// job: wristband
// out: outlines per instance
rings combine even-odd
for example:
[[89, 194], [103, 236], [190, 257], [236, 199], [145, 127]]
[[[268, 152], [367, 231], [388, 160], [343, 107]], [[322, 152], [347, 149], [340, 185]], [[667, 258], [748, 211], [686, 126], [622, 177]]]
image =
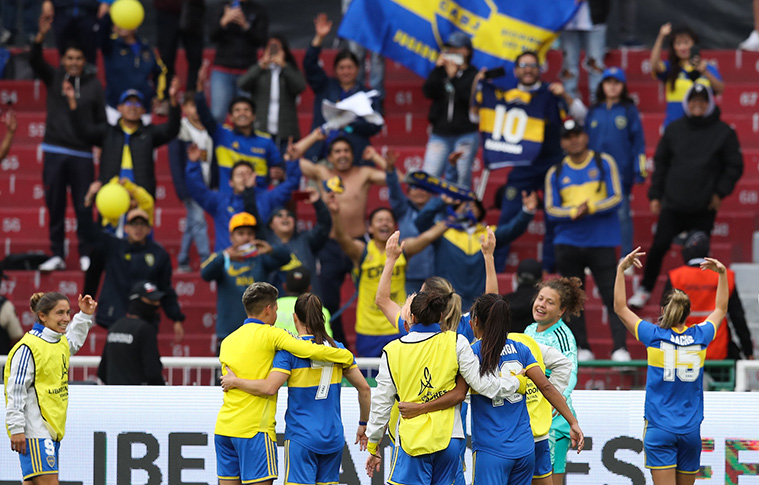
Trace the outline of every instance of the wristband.
[[368, 422], [359, 420], [358, 422], [359, 426], [365, 426], [368, 424], [366, 423]]

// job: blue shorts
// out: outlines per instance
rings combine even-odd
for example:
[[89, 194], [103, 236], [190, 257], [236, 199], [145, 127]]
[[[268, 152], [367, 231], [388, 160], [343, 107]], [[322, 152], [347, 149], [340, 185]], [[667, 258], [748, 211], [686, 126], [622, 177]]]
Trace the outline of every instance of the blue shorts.
[[552, 472], [551, 449], [549, 439], [543, 439], [543, 440], [535, 442], [535, 461], [534, 465], [533, 478], [537, 479], [551, 476]]
[[359, 357], [381, 357], [383, 348], [389, 343], [401, 337], [400, 333], [389, 335], [368, 335], [357, 333], [356, 336], [356, 349]]
[[19, 454], [20, 462], [24, 481], [36, 476], [58, 473], [58, 462], [60, 442], [49, 439], [42, 439], [26, 438], [26, 454]]
[[499, 485], [503, 484], [516, 485], [530, 485], [533, 477], [535, 455], [534, 451], [527, 456], [515, 459], [504, 458], [482, 450], [474, 452], [473, 459], [473, 468], [472, 485]]
[[215, 435], [215, 447], [217, 459], [217, 477], [222, 480], [240, 480], [244, 485], [276, 478], [278, 474], [277, 463], [277, 450], [276, 443], [272, 441], [268, 434], [260, 432], [251, 438], [236, 438], [219, 435]]
[[390, 473], [387, 482], [393, 485], [418, 485], [441, 484], [453, 484], [460, 466], [460, 448], [463, 438], [452, 438], [449, 445], [446, 449], [434, 453], [415, 456], [410, 456], [397, 444], [394, 450]]
[[645, 467], [651, 469], [661, 469], [676, 468], [678, 473], [694, 474], [698, 472], [700, 467], [700, 457], [702, 446], [699, 428], [688, 433], [678, 434], [659, 428], [647, 421], [643, 438], [645, 458]]
[[325, 454], [319, 454], [307, 448], [292, 440], [285, 440], [285, 484], [315, 484], [319, 485], [334, 484], [339, 483], [339, 474], [343, 450]]

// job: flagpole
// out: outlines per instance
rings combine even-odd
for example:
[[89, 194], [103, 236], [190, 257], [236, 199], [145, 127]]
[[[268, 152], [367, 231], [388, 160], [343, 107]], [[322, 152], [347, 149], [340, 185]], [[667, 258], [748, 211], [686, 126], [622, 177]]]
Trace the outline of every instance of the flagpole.
[[484, 196], [487, 184], [489, 178], [490, 170], [485, 167], [482, 172], [479, 184], [477, 188], [476, 193], [478, 200], [482, 201]]

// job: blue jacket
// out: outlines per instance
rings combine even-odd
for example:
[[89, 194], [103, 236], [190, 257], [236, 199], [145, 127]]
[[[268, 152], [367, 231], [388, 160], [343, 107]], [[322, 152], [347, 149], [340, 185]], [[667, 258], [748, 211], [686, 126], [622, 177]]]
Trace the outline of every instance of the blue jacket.
[[[386, 181], [389, 192], [389, 196], [391, 208], [396, 220], [399, 231], [402, 239], [418, 236], [420, 233], [416, 226], [416, 221], [419, 211], [423, 208], [417, 208], [409, 199], [403, 191], [397, 174], [394, 170], [386, 173]], [[429, 246], [421, 252], [413, 256], [413, 263], [407, 267], [406, 280], [423, 280], [434, 275], [434, 248]]]
[[617, 103], [608, 108], [606, 103], [600, 103], [591, 107], [588, 113], [585, 124], [589, 137], [589, 148], [597, 152], [606, 153], [612, 156], [616, 162], [619, 170], [624, 194], [630, 194], [633, 183], [642, 183], [647, 176], [644, 134], [638, 110], [634, 104], [623, 104]]
[[[202, 170], [199, 163], [188, 163], [186, 169], [186, 183], [192, 197], [214, 219], [215, 237], [215, 251], [221, 251], [230, 246], [229, 231], [229, 221], [233, 215], [246, 209], [243, 194], [237, 195], [231, 191], [223, 192], [210, 190], [204, 183], [202, 176]], [[259, 227], [264, 227], [273, 209], [282, 206], [290, 200], [291, 192], [298, 187], [301, 175], [299, 163], [295, 161], [286, 163], [287, 179], [271, 190], [256, 189], [255, 200], [257, 207], [257, 215]]]
[[[183, 201], [191, 197], [186, 182], [185, 171], [188, 163], [187, 154], [187, 149], [191, 143], [177, 139], [173, 139], [168, 145], [170, 170], [176, 194], [179, 199]], [[218, 168], [215, 157], [211, 163], [211, 173], [209, 187], [213, 189], [219, 187], [218, 178], [219, 180]]]
[[[308, 84], [315, 94], [313, 115], [312, 130], [324, 124], [325, 120], [322, 113], [322, 101], [326, 100], [334, 102], [344, 99], [360, 91], [368, 91], [363, 87], [357, 84], [354, 88], [348, 91], [343, 91], [337, 79], [328, 76], [319, 63], [321, 48], [309, 45], [303, 61], [304, 72]], [[307, 156], [315, 160], [326, 157], [326, 148], [332, 140], [338, 136], [345, 136], [352, 145], [355, 160], [359, 160], [365, 147], [370, 144], [369, 138], [379, 133], [383, 127], [368, 122], [361, 117], [341, 130], [331, 132], [325, 141], [317, 143], [308, 150]], [[373, 102], [374, 111], [379, 111], [376, 97]]]

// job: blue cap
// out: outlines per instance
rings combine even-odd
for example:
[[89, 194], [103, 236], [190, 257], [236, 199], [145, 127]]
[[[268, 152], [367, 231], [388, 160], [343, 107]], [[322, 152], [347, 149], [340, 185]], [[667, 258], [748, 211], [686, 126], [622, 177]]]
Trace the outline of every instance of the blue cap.
[[613, 78], [625, 84], [627, 83], [625, 72], [621, 68], [615, 67], [606, 68], [602, 74], [602, 81], [609, 78]]
[[135, 89], [128, 89], [121, 94], [119, 98], [119, 104], [123, 104], [128, 98], [133, 97], [137, 97], [140, 102], [144, 104], [144, 98], [143, 94], [139, 91]]
[[459, 31], [456, 31], [450, 35], [444, 44], [446, 46], [456, 48], [466, 47], [472, 50], [472, 45], [470, 37], [464, 33]]

